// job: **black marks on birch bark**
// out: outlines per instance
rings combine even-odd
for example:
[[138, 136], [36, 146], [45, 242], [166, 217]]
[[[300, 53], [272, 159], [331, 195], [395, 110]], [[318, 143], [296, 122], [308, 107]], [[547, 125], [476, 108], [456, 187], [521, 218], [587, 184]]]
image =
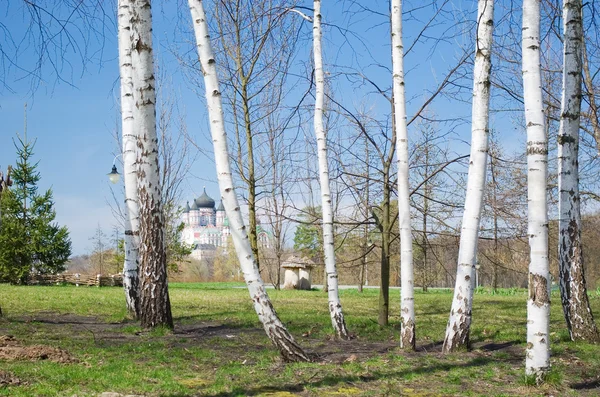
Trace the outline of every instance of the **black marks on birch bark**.
[[546, 304], [550, 304], [550, 298], [548, 292], [548, 282], [547, 278], [539, 274], [529, 273], [529, 298], [535, 306], [540, 307]]
[[[576, 139], [572, 136], [568, 135], [558, 135], [557, 140], [557, 141], [559, 145], [576, 143]], [[569, 113], [563, 113], [563, 117], [569, 117], [568, 114]]]
[[415, 325], [411, 318], [407, 321], [402, 320], [401, 344], [404, 349], [411, 350], [416, 350]]
[[548, 149], [546, 144], [541, 142], [528, 142], [527, 145], [527, 155], [547, 155], [548, 153]]

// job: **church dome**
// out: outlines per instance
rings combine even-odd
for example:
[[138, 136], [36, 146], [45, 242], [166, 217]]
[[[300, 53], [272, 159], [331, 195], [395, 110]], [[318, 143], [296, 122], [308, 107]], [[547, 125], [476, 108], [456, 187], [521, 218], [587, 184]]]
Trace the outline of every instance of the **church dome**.
[[222, 211], [224, 212], [225, 210], [222, 199], [221, 201], [218, 208], [217, 207], [217, 211]]
[[190, 208], [191, 212], [192, 211], [198, 210], [198, 207], [195, 200], [194, 200]]
[[206, 191], [204, 187], [204, 191], [201, 196], [194, 200], [194, 204], [199, 208], [211, 208], [211, 209], [215, 207], [215, 201], [206, 194]]
[[190, 201], [186, 202], [186, 206], [183, 212], [183, 213], [187, 213], [190, 212], [190, 207], [189, 202]]

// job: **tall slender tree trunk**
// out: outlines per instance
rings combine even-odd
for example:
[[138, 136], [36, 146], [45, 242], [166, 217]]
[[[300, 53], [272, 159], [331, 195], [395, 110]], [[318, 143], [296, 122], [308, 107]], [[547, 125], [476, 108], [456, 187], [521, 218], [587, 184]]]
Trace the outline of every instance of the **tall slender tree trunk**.
[[320, 187], [323, 222], [323, 244], [325, 265], [327, 276], [327, 285], [330, 315], [333, 327], [339, 338], [346, 339], [350, 337], [346, 326], [339, 297], [338, 284], [338, 277], [336, 266], [334, 242], [333, 213], [329, 177], [327, 151], [327, 138], [323, 120], [324, 108], [324, 92], [325, 88], [321, 44], [321, 0], [314, 0], [313, 34], [313, 51], [315, 75], [315, 85], [316, 89], [315, 101], [314, 127], [317, 143]]
[[[423, 192], [424, 192], [423, 199], [423, 216], [422, 220], [423, 226], [422, 240], [423, 258], [423, 284], [422, 288], [425, 293], [428, 289], [428, 283], [429, 279], [428, 274], [428, 244], [427, 229], [428, 225], [429, 209], [429, 199], [432, 189], [429, 182], [425, 182]], [[425, 147], [426, 152], [425, 154], [426, 158], [425, 162], [426, 166], [426, 176], [428, 171], [429, 157], [429, 148]]]
[[365, 146], [365, 186], [364, 205], [365, 223], [363, 226], [363, 232], [362, 253], [360, 274], [359, 287], [359, 292], [363, 292], [363, 287], [368, 284], [368, 253], [370, 249], [369, 238], [369, 226], [367, 221], [370, 213], [370, 184], [369, 180], [370, 174], [370, 165], [369, 142], [366, 135], [364, 140]]
[[548, 257], [548, 209], [546, 196], [547, 180], [547, 165], [548, 147], [545, 129], [542, 95], [540, 61], [540, 0], [523, 0], [522, 66], [525, 113], [527, 136], [528, 198], [528, 230], [530, 250], [529, 281], [529, 296], [527, 304], [527, 329], [526, 374], [535, 377], [537, 382], [541, 382], [550, 369], [549, 329], [550, 295]]
[[472, 138], [465, 204], [461, 233], [454, 296], [443, 347], [443, 352], [450, 352], [460, 348], [466, 348], [469, 344], [473, 290], [477, 253], [478, 235], [485, 185], [489, 130], [489, 113], [491, 54], [493, 22], [493, 0], [478, 0], [478, 9], [472, 111]]
[[377, 221], [381, 234], [381, 252], [380, 275], [380, 285], [378, 319], [378, 324], [383, 327], [389, 325], [389, 296], [390, 262], [390, 212], [390, 198], [389, 171], [384, 171], [383, 191], [382, 204], [382, 210], [381, 219]]
[[496, 178], [496, 153], [492, 153], [490, 161], [490, 173], [492, 180], [492, 195], [493, 211], [494, 245], [493, 249], [494, 255], [493, 269], [492, 282], [492, 287], [494, 292], [496, 292], [498, 287], [498, 240], [499, 236], [498, 219], [498, 201], [497, 199], [498, 195], [497, 191], [498, 185]]
[[360, 262], [359, 275], [357, 290], [360, 293], [362, 293], [364, 289], [365, 272], [366, 260], [367, 251], [367, 247], [366, 238], [361, 244], [361, 254], [362, 254]]
[[[256, 259], [257, 266], [260, 270], [260, 266], [257, 233], [256, 196], [256, 181], [254, 155], [253, 132], [252, 134], [249, 100], [249, 96], [247, 88], [248, 82], [246, 77], [242, 77], [241, 98], [242, 96], [242, 108], [244, 115], [244, 121], [246, 137], [247, 157], [247, 166], [248, 170], [246, 179], [248, 188], [248, 207], [249, 229], [249, 239], [253, 253]], [[243, 74], [243, 67], [240, 60], [241, 73]]]
[[392, 49], [394, 113], [395, 121], [398, 170], [398, 203], [401, 252], [401, 333], [400, 344], [401, 348], [415, 350], [414, 280], [411, 222], [410, 211], [408, 166], [408, 137], [406, 116], [405, 87], [403, 64], [402, 14], [402, 0], [392, 0], [391, 7], [391, 29]]
[[270, 340], [276, 345], [284, 359], [288, 361], [309, 361], [308, 356], [295, 341], [278, 317], [265, 290], [250, 244], [234, 188], [233, 179], [229, 161], [229, 156], [222, 107], [221, 93], [216, 70], [215, 59], [213, 55], [205, 12], [201, 0], [188, 0], [193, 23], [198, 53], [205, 84], [206, 98], [215, 155], [215, 161], [220, 191], [227, 217], [230, 223], [232, 237], [240, 265], [256, 312]]
[[581, 224], [578, 165], [579, 136], [582, 90], [582, 49], [583, 45], [582, 0], [564, 0], [563, 7], [564, 40], [563, 87], [561, 106], [561, 115], [558, 142], [559, 232], [559, 282], [562, 305], [568, 329], [572, 340], [600, 341], [600, 336], [597, 329], [589, 303], [585, 282], [583, 249], [581, 239]]
[[127, 310], [130, 316], [136, 319], [139, 317], [139, 287], [138, 264], [139, 230], [139, 221], [137, 191], [136, 158], [136, 130], [134, 122], [133, 74], [131, 54], [131, 36], [132, 32], [131, 25], [133, 17], [132, 7], [133, 0], [118, 0], [118, 34], [121, 93], [122, 147], [125, 194], [124, 222], [125, 228], [124, 234], [125, 254], [123, 273], [123, 281]]
[[137, 128], [137, 183], [138, 191], [140, 243], [139, 248], [140, 274], [140, 319], [142, 327], [166, 326], [173, 329], [173, 322], [168, 291], [164, 216], [162, 209], [158, 151], [158, 142], [156, 130], [156, 104], [154, 69], [152, 42], [151, 0], [133, 0], [133, 7], [131, 55], [133, 68], [133, 81], [135, 108], [133, 117]]

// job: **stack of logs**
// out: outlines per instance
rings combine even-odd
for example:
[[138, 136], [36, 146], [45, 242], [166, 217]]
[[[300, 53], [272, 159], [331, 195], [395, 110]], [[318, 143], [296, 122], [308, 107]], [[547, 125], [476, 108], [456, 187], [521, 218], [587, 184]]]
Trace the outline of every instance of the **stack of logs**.
[[123, 278], [122, 274], [108, 275], [109, 276], [97, 275], [70, 274], [64, 273], [66, 274], [48, 275], [33, 274], [29, 276], [28, 285], [45, 285], [68, 284], [79, 286], [123, 286]]

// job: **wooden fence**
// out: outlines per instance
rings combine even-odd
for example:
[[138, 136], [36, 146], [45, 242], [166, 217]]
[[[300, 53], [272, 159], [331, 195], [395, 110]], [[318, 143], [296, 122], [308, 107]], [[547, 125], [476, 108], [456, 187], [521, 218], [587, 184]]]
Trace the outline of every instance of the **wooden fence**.
[[48, 275], [30, 275], [28, 281], [28, 285], [45, 285], [68, 284], [79, 286], [123, 286], [123, 278], [122, 274], [110, 275], [105, 276], [101, 275], [86, 275], [77, 273], [75, 274], [66, 274]]

